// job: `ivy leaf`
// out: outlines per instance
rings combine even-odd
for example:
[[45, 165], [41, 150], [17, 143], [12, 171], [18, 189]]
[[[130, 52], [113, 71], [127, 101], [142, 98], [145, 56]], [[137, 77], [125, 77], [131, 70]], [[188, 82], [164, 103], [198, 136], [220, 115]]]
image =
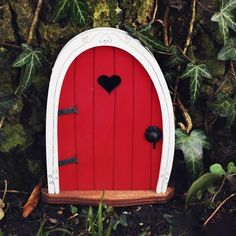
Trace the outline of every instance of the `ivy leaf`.
[[215, 13], [212, 17], [211, 20], [218, 23], [219, 25], [219, 30], [221, 35], [222, 35], [224, 41], [224, 45], [227, 41], [229, 36], [229, 28], [236, 32], [236, 28], [235, 15], [233, 11], [236, 7], [236, 0], [230, 0], [224, 1], [226, 0], [221, 0], [220, 11]]
[[219, 52], [217, 56], [217, 59], [220, 60], [232, 60], [236, 61], [236, 38], [230, 38], [226, 44], [224, 46]]
[[217, 100], [211, 105], [212, 109], [222, 117], [225, 117], [227, 120], [228, 125], [231, 126], [235, 123], [236, 123], [236, 95], [232, 98], [227, 95], [228, 94], [221, 93], [217, 96]]
[[221, 5], [220, 9], [223, 11], [230, 11], [236, 8], [236, 0], [221, 0]]
[[85, 25], [87, 17], [88, 17], [88, 7], [86, 1], [80, 0], [72, 0], [72, 15], [74, 20], [79, 24], [83, 26]]
[[185, 161], [189, 177], [190, 177], [191, 181], [192, 181], [198, 177], [202, 169], [203, 148], [208, 148], [209, 144], [205, 135], [202, 130], [193, 130], [190, 134], [186, 134], [186, 133], [179, 129], [177, 129], [176, 132], [176, 149], [178, 149], [182, 151], [184, 156]]
[[3, 93], [4, 92], [0, 92], [0, 116], [7, 116], [9, 112], [16, 103], [17, 101], [16, 96], [13, 94], [8, 95]]
[[220, 176], [220, 177], [225, 175], [226, 173], [222, 166], [220, 164], [216, 163], [210, 166], [210, 172], [213, 174]]
[[208, 172], [201, 176], [196, 180], [194, 181], [189, 189], [186, 197], [185, 206], [187, 207], [190, 201], [196, 196], [199, 191], [203, 191], [209, 188], [214, 183], [221, 178], [219, 175], [214, 175], [216, 174], [210, 173]]
[[167, 67], [171, 68], [175, 68], [177, 66], [182, 64], [186, 62], [186, 58], [183, 55], [183, 54], [177, 46], [172, 45], [170, 49], [171, 53], [171, 54], [166, 64]]
[[181, 77], [182, 78], [190, 78], [190, 88], [191, 98], [194, 103], [197, 99], [199, 95], [201, 89], [202, 79], [203, 77], [211, 79], [212, 77], [208, 70], [206, 65], [204, 64], [194, 64], [190, 62], [187, 66], [184, 72]]
[[42, 51], [39, 49], [35, 49], [35, 50], [30, 46], [26, 44], [22, 44], [22, 48], [23, 50], [22, 52], [15, 61], [12, 65], [14, 67], [22, 67], [23, 72], [18, 88], [16, 89], [16, 93], [18, 94], [22, 94], [26, 88], [28, 88], [31, 83], [33, 76], [37, 68], [43, 67], [42, 66]]
[[150, 29], [150, 27], [146, 28], [145, 26], [145, 31], [142, 27], [140, 30], [136, 30], [126, 25], [126, 29], [130, 32], [132, 36], [136, 37], [141, 43], [152, 51], [167, 52], [169, 51], [168, 47], [165, 46], [163, 42], [156, 37], [150, 34], [150, 33], [147, 29], [151, 30]]
[[60, 0], [58, 1], [57, 2], [56, 7], [55, 7], [53, 20], [54, 22], [66, 16], [70, 7], [70, 2], [72, 1], [68, 0]]
[[88, 9], [87, 2], [84, 0], [58, 0], [55, 8], [53, 20], [54, 22], [59, 20], [64, 17], [69, 13], [71, 13], [72, 16], [74, 21], [80, 25], [83, 26], [85, 25], [86, 20], [88, 16]]

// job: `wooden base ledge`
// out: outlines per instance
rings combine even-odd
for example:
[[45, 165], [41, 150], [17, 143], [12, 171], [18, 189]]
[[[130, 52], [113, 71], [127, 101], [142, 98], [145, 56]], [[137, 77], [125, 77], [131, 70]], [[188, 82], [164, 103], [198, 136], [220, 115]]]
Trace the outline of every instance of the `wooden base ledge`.
[[174, 193], [174, 189], [168, 186], [166, 193], [157, 194], [155, 191], [151, 190], [108, 190], [102, 191], [98, 190], [84, 191], [63, 191], [58, 194], [49, 194], [46, 189], [42, 189], [42, 196], [43, 200], [49, 203], [58, 204], [67, 204], [67, 203], [71, 204], [94, 205], [98, 205], [101, 200], [103, 195], [103, 202], [108, 205], [117, 206], [125, 206], [142, 205], [146, 204], [165, 203], [173, 197]]

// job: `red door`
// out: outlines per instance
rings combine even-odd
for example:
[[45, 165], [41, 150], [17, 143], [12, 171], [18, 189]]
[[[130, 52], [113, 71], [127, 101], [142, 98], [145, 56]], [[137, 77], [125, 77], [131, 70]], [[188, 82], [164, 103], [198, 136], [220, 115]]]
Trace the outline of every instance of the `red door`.
[[145, 138], [145, 131], [150, 126], [158, 126], [162, 131], [162, 119], [159, 101], [155, 88], [149, 76], [141, 64], [130, 54], [118, 48], [102, 46], [90, 49], [79, 55], [70, 66], [65, 77], [60, 95], [58, 125], [58, 139], [60, 190], [92, 190], [96, 189], [103, 190], [113, 189], [118, 190], [155, 189], [159, 172], [162, 144], [161, 139], [155, 146]]

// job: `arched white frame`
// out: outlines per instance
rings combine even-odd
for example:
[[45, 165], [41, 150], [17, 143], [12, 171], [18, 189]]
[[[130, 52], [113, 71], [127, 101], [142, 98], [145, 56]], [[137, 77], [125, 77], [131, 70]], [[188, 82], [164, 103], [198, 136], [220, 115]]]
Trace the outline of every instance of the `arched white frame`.
[[175, 136], [174, 119], [172, 103], [166, 82], [162, 72], [157, 62], [152, 54], [137, 40], [131, 37], [127, 32], [113, 28], [95, 28], [79, 34], [70, 40], [63, 48], [58, 56], [53, 69], [49, 86], [47, 106], [46, 123], [46, 144], [47, 166], [48, 190], [49, 193], [59, 193], [59, 185], [58, 154], [58, 143], [57, 130], [58, 124], [58, 110], [60, 93], [65, 75], [70, 65], [76, 57], [86, 50], [99, 46], [110, 46], [119, 48], [124, 50], [136, 58], [146, 70], [152, 80], [158, 95], [160, 102], [163, 125], [163, 145], [160, 168], [159, 176], [156, 189], [156, 193], [165, 193], [167, 189], [173, 162]]

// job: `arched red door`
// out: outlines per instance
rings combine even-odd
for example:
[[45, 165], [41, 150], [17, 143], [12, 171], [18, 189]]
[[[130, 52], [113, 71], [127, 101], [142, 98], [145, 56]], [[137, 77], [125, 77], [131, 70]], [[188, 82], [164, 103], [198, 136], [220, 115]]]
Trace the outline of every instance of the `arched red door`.
[[141, 64], [130, 54], [120, 49], [108, 46], [102, 46], [87, 50], [78, 56], [70, 66], [65, 76], [60, 95], [58, 118], [58, 146], [60, 189], [65, 190], [140, 190], [155, 189], [159, 173], [160, 161], [162, 149], [162, 139], [155, 146], [145, 139], [145, 132], [148, 127], [155, 126], [162, 130], [162, 116], [158, 96], [149, 76]]

